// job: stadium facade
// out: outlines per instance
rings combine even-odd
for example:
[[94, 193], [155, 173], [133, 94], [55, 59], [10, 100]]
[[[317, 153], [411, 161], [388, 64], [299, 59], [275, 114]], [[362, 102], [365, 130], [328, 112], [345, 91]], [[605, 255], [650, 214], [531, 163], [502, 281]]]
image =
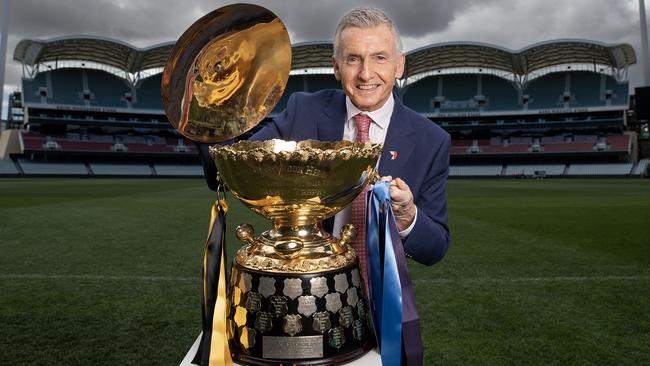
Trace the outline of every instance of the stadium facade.
[[[637, 61], [633, 48], [626, 44], [607, 44], [586, 40], [566, 39], [539, 43], [519, 50], [511, 50], [487, 44], [464, 42], [435, 44], [408, 52], [405, 77], [398, 82], [395, 92], [407, 105], [447, 130], [452, 136], [450, 177], [645, 176], [650, 163], [639, 146], [640, 136], [648, 131], [642, 130], [630, 108], [628, 68]], [[132, 176], [202, 176], [195, 144], [177, 135], [164, 114], [160, 94], [161, 72], [174, 43], [167, 43], [142, 49], [113, 39], [76, 36], [42, 40], [23, 40], [15, 48], [14, 57], [23, 67], [22, 89], [10, 96], [9, 137], [3, 139], [4, 151], [10, 159], [0, 160], [0, 175]], [[326, 88], [340, 88], [331, 69], [332, 42], [310, 42], [293, 45], [292, 69], [285, 94], [267, 120], [283, 109], [290, 94], [296, 91], [314, 91]]]

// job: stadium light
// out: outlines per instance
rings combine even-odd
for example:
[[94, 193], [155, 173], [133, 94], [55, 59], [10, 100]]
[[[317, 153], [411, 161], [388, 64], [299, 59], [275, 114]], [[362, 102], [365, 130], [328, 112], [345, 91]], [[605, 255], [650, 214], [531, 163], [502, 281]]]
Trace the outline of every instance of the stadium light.
[[641, 43], [642, 55], [641, 59], [643, 70], [644, 79], [643, 80], [643, 85], [648, 86], [650, 81], [650, 67], [648, 39], [648, 31], [646, 19], [646, 14], [644, 0], [639, 0], [639, 6], [641, 34]]

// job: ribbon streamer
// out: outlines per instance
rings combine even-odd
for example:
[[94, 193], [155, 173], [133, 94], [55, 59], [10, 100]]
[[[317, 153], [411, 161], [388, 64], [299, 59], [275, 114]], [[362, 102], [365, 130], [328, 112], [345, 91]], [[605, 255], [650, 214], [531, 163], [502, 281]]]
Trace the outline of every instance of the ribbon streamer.
[[229, 366], [233, 365], [226, 334], [226, 289], [227, 281], [225, 271], [225, 260], [226, 256], [225, 235], [226, 215], [228, 208], [225, 198], [216, 200], [212, 208], [208, 236], [205, 246], [204, 253], [202, 274], [203, 278], [202, 305], [202, 325], [203, 331], [197, 352], [192, 363], [204, 366]]
[[366, 234], [369, 258], [368, 263], [370, 276], [370, 291], [369, 298], [376, 337], [378, 342], [383, 366], [394, 365], [418, 366], [423, 364], [423, 356], [418, 314], [414, 295], [402, 242], [397, 229], [390, 202], [389, 184], [385, 182], [377, 182], [367, 196]]

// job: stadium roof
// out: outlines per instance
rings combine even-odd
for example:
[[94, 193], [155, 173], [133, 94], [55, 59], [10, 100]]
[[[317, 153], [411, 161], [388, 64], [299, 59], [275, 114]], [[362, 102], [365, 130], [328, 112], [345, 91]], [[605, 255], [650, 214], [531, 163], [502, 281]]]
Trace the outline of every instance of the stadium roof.
[[623, 69], [636, 62], [635, 50], [628, 44], [607, 44], [594, 41], [577, 39], [561, 39], [538, 43], [516, 51], [484, 43], [464, 42], [454, 42], [435, 44], [411, 51], [406, 54], [407, 64], [406, 72], [408, 77], [432, 71], [463, 67], [494, 69], [521, 76], [553, 66], [569, 64], [591, 64], [604, 65], [617, 70]]
[[[489, 44], [472, 42], [452, 42], [435, 44], [407, 52], [406, 77], [410, 78], [443, 70], [463, 68], [482, 68], [495, 70], [518, 77], [524, 77], [533, 72], [554, 66], [570, 64], [589, 64], [605, 66], [617, 70], [624, 70], [630, 65], [636, 63], [636, 56], [633, 48], [628, 44], [608, 44], [594, 41], [578, 39], [562, 39], [538, 43], [519, 50], [513, 50]], [[14, 59], [30, 67], [43, 63], [62, 61], [87, 61], [110, 66], [134, 75], [141, 71], [163, 67], [175, 42], [164, 43], [145, 48], [138, 48], [127, 43], [108, 38], [93, 36], [69, 36], [45, 40], [21, 40], [14, 51]], [[292, 70], [330, 68], [333, 44], [328, 41], [299, 43], [292, 46]]]
[[163, 67], [175, 42], [169, 42], [144, 48], [139, 48], [117, 40], [94, 36], [67, 36], [45, 40], [23, 40], [19, 42], [14, 51], [14, 59], [28, 66], [34, 66], [41, 63], [63, 61], [83, 61], [94, 62], [108, 65], [132, 74], [144, 70]]
[[301, 69], [318, 68], [332, 67], [333, 43], [328, 41], [324, 41], [320, 42], [310, 42], [300, 43], [292, 45], [292, 63], [291, 70]]

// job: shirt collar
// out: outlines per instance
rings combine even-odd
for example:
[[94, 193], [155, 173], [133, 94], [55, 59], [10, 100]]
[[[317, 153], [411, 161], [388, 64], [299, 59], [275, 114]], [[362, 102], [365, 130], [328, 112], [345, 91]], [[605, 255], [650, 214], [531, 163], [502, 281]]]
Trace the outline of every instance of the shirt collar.
[[357, 108], [352, 102], [350, 98], [346, 94], [346, 102], [347, 116], [346, 121], [350, 121], [354, 116], [360, 113], [366, 115], [372, 119], [374, 123], [378, 125], [380, 128], [385, 129], [389, 125], [390, 121], [393, 111], [395, 102], [392, 92], [389, 97], [382, 107], [374, 111], [368, 112], [362, 111]]

